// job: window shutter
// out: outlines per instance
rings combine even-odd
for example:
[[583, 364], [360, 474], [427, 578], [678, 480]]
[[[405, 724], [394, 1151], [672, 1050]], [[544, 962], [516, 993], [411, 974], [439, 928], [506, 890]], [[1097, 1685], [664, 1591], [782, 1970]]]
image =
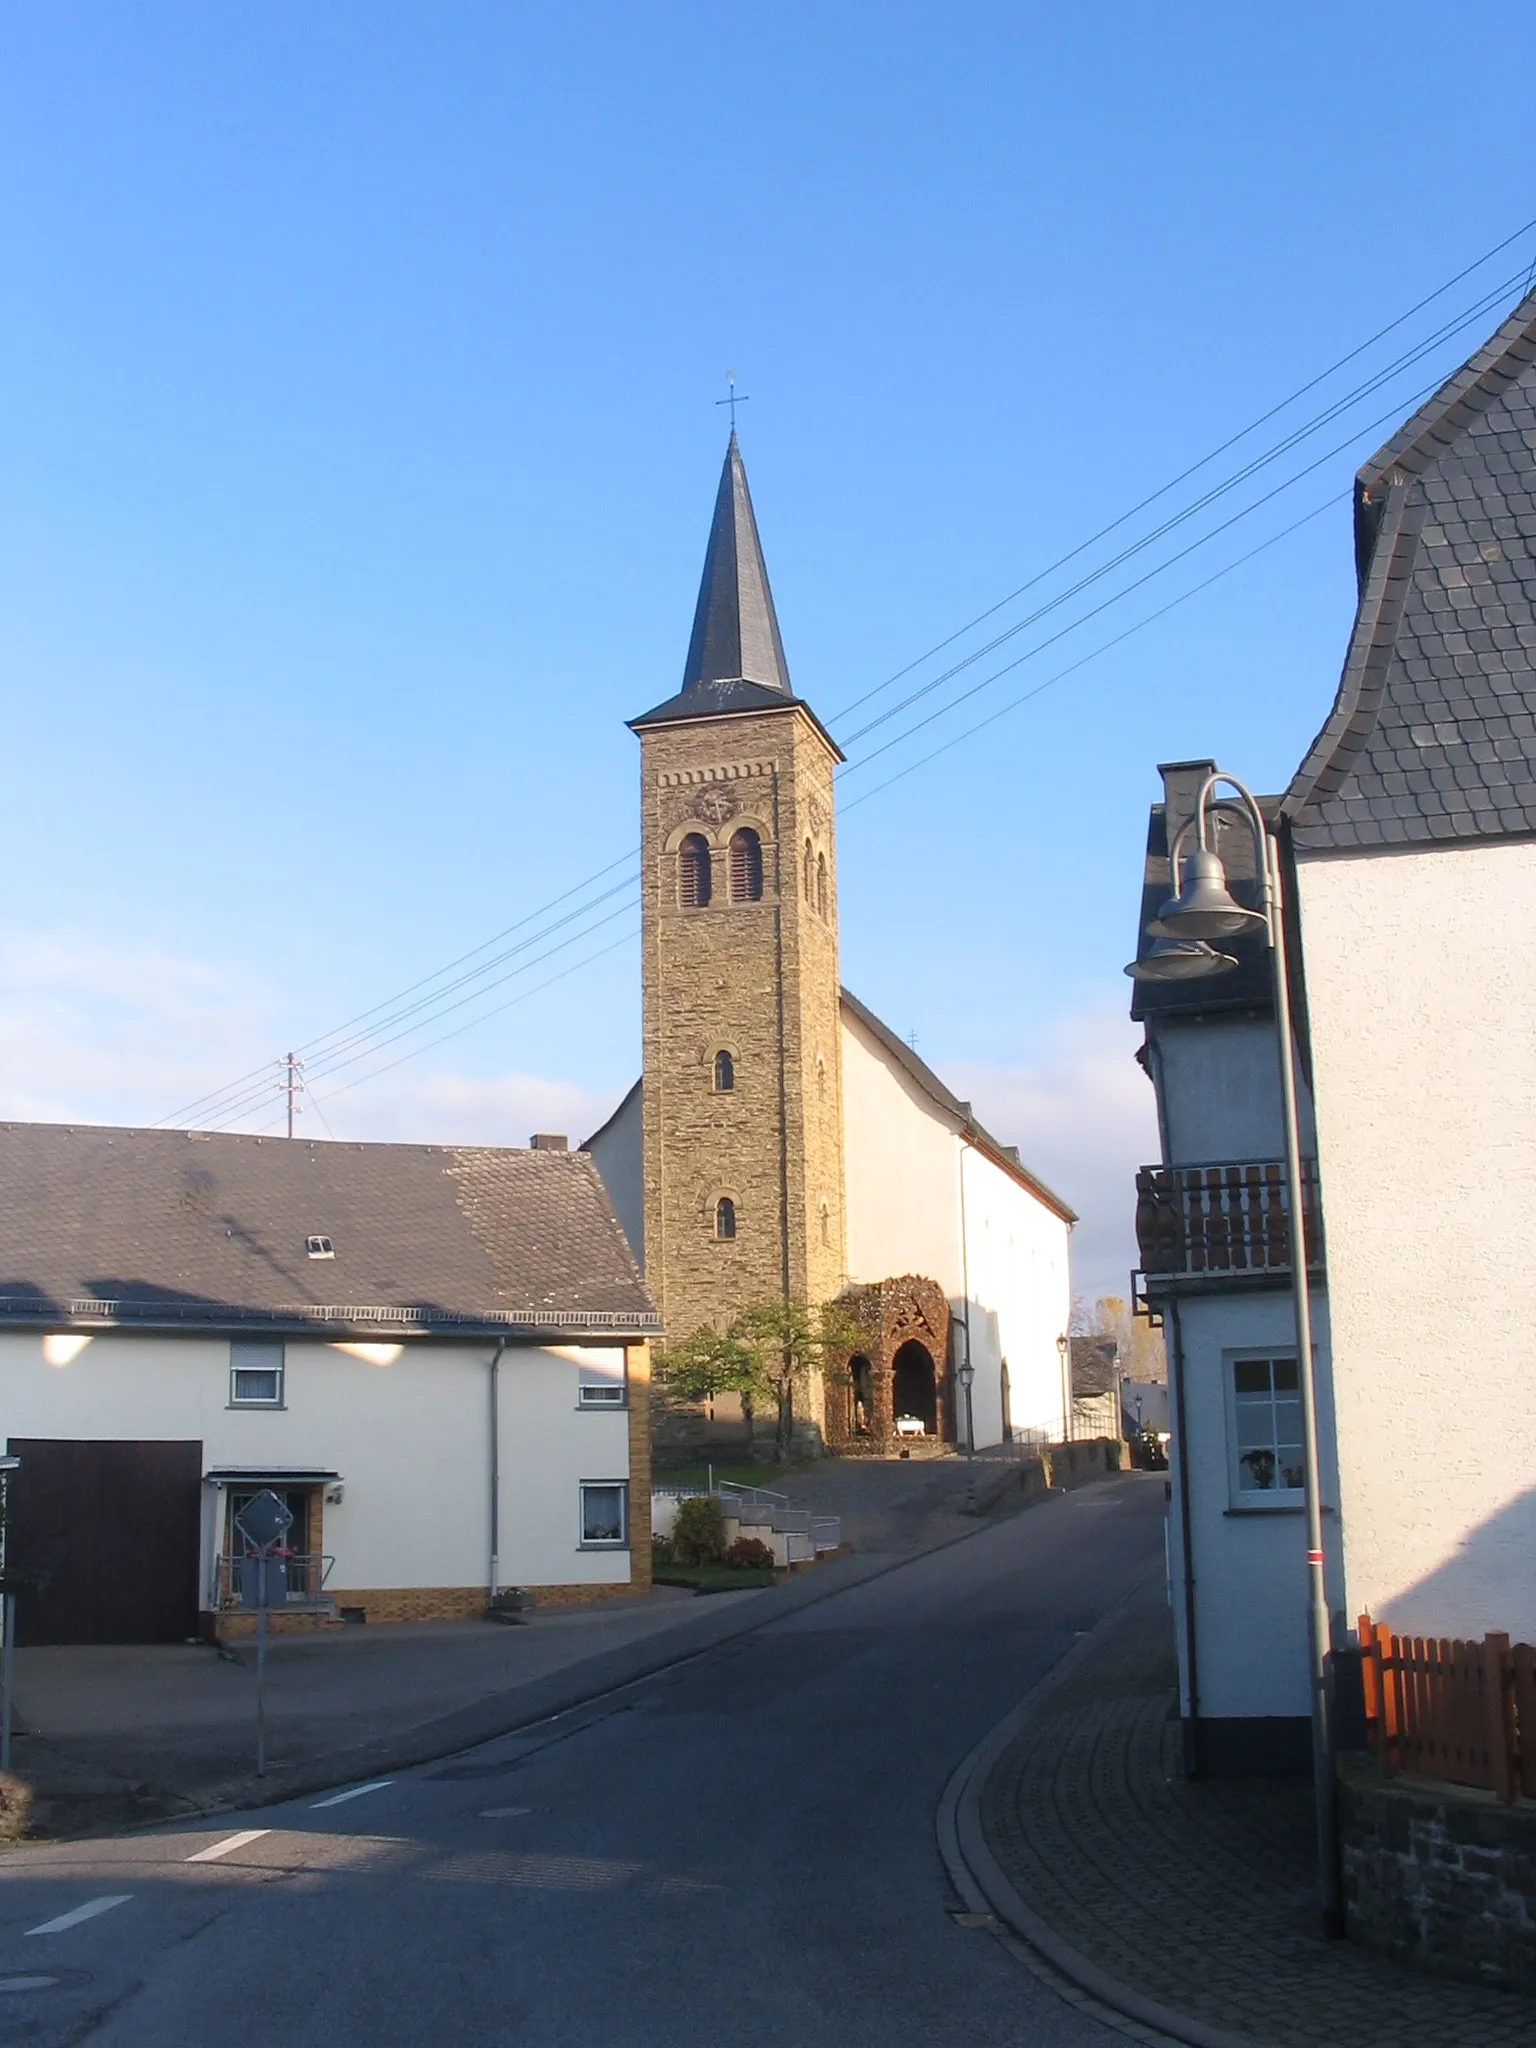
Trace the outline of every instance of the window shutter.
[[679, 903], [684, 908], [705, 908], [711, 900], [711, 865], [708, 844], [700, 834], [690, 834], [684, 840], [679, 850]]
[[757, 833], [744, 826], [733, 835], [729, 848], [730, 894], [732, 902], [760, 901], [763, 893], [763, 867], [761, 843]]

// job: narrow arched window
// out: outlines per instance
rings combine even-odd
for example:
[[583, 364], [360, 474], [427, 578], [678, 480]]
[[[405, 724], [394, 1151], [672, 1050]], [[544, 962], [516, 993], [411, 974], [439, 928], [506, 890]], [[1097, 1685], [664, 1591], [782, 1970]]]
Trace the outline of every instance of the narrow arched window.
[[814, 860], [812, 842], [808, 839], [804, 843], [803, 866], [803, 879], [804, 897], [808, 906], [814, 903]]
[[827, 882], [827, 871], [825, 854], [817, 856], [816, 895], [816, 906], [819, 914], [825, 919], [828, 909]]
[[758, 834], [749, 827], [742, 827], [732, 836], [729, 845], [730, 900], [735, 903], [761, 900], [763, 892], [763, 864], [761, 842]]
[[727, 1050], [723, 1049], [717, 1052], [714, 1061], [714, 1087], [716, 1092], [731, 1092], [734, 1088], [734, 1062], [732, 1054]]
[[718, 1240], [724, 1241], [734, 1239], [736, 1235], [736, 1213], [734, 1201], [729, 1197], [722, 1196], [716, 1204], [715, 1219], [715, 1235]]
[[830, 1229], [830, 1216], [829, 1205], [824, 1198], [820, 1204], [819, 1218], [820, 1222], [820, 1239], [822, 1246], [829, 1247], [831, 1242]]
[[701, 834], [689, 834], [683, 841], [679, 850], [678, 888], [680, 905], [685, 908], [705, 908], [711, 901], [711, 859], [707, 841]]

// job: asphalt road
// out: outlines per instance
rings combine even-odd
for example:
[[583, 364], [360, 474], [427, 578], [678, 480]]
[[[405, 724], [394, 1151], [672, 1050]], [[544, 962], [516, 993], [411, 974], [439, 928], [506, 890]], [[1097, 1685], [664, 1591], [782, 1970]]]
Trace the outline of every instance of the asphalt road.
[[0, 2041], [107, 2048], [411, 2048], [460, 2043], [482, 2048], [715, 2048], [907, 2048], [907, 2044], [1109, 2044], [1115, 2037], [1061, 2003], [984, 1931], [958, 1925], [932, 1832], [935, 1808], [954, 1765], [1161, 1551], [1162, 1480], [1135, 1474], [1057, 1499], [570, 1715], [376, 1787], [142, 1835], [17, 1851], [0, 1862]]

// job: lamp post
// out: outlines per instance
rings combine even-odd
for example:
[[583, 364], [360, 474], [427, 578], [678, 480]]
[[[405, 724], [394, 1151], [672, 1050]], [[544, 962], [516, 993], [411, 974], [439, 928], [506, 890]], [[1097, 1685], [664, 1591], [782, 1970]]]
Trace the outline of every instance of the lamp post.
[[[1147, 930], [1156, 943], [1146, 956], [1127, 969], [1137, 980], [1188, 980], [1230, 971], [1238, 962], [1211, 943], [1261, 929], [1271, 962], [1281, 1087], [1297, 1363], [1302, 1415], [1312, 1745], [1321, 1900], [1325, 1933], [1342, 1934], [1332, 1742], [1327, 1684], [1330, 1633], [1324, 1572], [1315, 1375], [1289, 984], [1282, 920], [1281, 872], [1276, 841], [1247, 785], [1216, 769], [1199, 786], [1193, 817], [1169, 846], [1171, 895]], [[1245, 910], [1230, 895], [1221, 858], [1209, 842], [1213, 794], [1219, 783], [1236, 792], [1237, 808], [1251, 830], [1261, 909]], [[1232, 815], [1230, 800], [1222, 799], [1221, 810]], [[1195, 846], [1185, 854], [1191, 829]]]
[[1060, 1362], [1063, 1403], [1062, 1420], [1062, 1443], [1068, 1443], [1072, 1437], [1072, 1402], [1070, 1378], [1070, 1337], [1062, 1332], [1056, 1339]]
[[969, 1462], [974, 1456], [974, 1425], [972, 1395], [974, 1368], [968, 1356], [959, 1368], [957, 1376], [962, 1390], [964, 1401], [966, 1437], [966, 1455]]

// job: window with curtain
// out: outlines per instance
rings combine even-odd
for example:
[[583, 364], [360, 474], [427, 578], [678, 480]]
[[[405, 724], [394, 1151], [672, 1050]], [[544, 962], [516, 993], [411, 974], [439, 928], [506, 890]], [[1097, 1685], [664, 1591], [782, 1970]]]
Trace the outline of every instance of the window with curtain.
[[734, 903], [759, 901], [763, 894], [763, 863], [761, 842], [758, 834], [749, 827], [742, 827], [730, 839], [729, 850], [730, 899]]
[[678, 856], [678, 889], [680, 906], [687, 908], [707, 907], [711, 899], [711, 858], [707, 840], [701, 834], [689, 834], [682, 842]]

